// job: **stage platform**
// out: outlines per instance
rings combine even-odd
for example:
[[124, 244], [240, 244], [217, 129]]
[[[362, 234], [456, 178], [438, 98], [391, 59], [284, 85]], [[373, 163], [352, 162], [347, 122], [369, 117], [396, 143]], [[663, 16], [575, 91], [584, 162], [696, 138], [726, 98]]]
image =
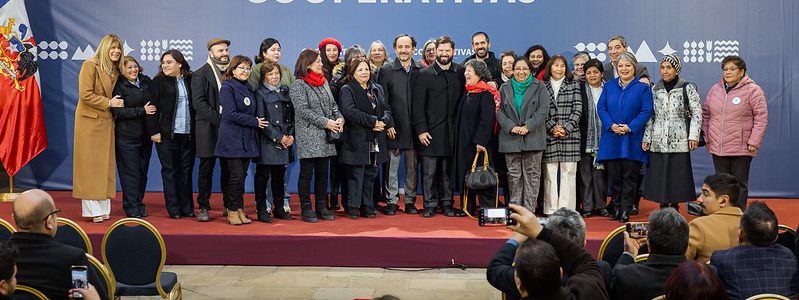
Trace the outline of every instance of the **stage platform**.
[[[292, 200], [293, 221], [276, 220], [271, 224], [256, 222], [250, 225], [230, 226], [221, 214], [221, 194], [214, 194], [211, 201], [215, 210], [211, 213], [213, 221], [201, 224], [194, 219], [173, 220], [167, 217], [161, 193], [147, 193], [145, 199], [149, 216], [146, 220], [155, 225], [164, 237], [167, 248], [167, 265], [249, 265], [284, 266], [400, 267], [412, 268], [449, 266], [453, 263], [474, 267], [486, 267], [498, 247], [505, 242], [510, 233], [506, 228], [479, 227], [476, 221], [468, 218], [455, 218], [438, 215], [432, 218], [423, 218], [419, 215], [408, 215], [401, 211], [395, 216], [378, 215], [376, 219], [361, 218], [354, 220], [347, 218], [343, 211], [336, 212], [336, 220], [313, 224], [300, 221], [296, 194]], [[70, 191], [51, 191], [57, 207], [63, 210], [60, 216], [74, 220], [84, 228], [90, 236], [96, 256], [100, 257], [100, 248], [103, 234], [112, 223], [124, 216], [121, 205], [121, 193], [112, 203], [111, 220], [96, 224], [80, 217], [80, 201], [71, 197]], [[602, 241], [609, 232], [623, 224], [601, 217], [586, 218], [587, 232], [586, 248], [595, 255]], [[766, 199], [767, 204], [777, 213], [780, 223], [795, 228], [799, 222], [799, 215], [795, 214], [798, 199]], [[646, 221], [650, 212], [657, 208], [657, 204], [642, 200], [641, 215], [631, 217], [631, 221]], [[11, 221], [12, 202], [0, 203], [0, 218]], [[245, 209], [252, 219], [255, 214], [253, 195], [248, 193], [245, 197]], [[690, 220], [694, 218], [686, 215], [684, 205], [681, 213]], [[417, 207], [422, 206], [419, 198]]]

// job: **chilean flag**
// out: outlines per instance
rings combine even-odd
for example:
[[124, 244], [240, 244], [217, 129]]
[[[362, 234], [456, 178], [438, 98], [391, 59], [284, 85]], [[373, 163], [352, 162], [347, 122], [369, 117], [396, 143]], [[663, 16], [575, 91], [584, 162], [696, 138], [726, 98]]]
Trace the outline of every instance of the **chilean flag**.
[[0, 159], [8, 174], [13, 176], [26, 164], [47, 147], [47, 142], [40, 90], [37, 80], [38, 75], [34, 52], [36, 45], [27, 15], [24, 0], [0, 0]]

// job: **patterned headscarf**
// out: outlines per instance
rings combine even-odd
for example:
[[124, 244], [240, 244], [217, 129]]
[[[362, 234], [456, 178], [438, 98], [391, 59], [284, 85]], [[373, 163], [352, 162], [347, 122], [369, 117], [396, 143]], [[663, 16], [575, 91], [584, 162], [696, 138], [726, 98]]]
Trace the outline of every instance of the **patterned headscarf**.
[[681, 65], [680, 58], [675, 54], [665, 55], [661, 60], [660, 63], [665, 62], [663, 61], [669, 62], [676, 71], [677, 75], [679, 75], [681, 71]]

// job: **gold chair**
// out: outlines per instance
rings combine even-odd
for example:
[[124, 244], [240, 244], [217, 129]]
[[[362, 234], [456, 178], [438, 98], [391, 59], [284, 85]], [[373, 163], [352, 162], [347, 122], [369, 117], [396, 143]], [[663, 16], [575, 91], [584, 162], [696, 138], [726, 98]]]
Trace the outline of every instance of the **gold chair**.
[[790, 298], [781, 295], [775, 294], [760, 294], [748, 298], [745, 300], [790, 300]]
[[[86, 255], [89, 262], [91, 266], [98, 275], [103, 282], [106, 289], [108, 295], [108, 299], [114, 299], [114, 297], [116, 286], [116, 281], [112, 272], [95, 257], [87, 253]], [[102, 292], [98, 288], [98, 292]]]
[[639, 263], [648, 261], [649, 254], [640, 254], [642, 255], [638, 255], [635, 259], [635, 263]]
[[796, 231], [792, 228], [785, 225], [778, 225], [778, 235], [776, 243], [785, 247], [794, 252], [796, 248]]
[[21, 299], [26, 300], [31, 299], [46, 300], [50, 300], [47, 296], [40, 291], [34, 288], [27, 286], [21, 285], [17, 285], [13, 299]]
[[8, 222], [1, 218], [0, 219], [0, 241], [5, 241], [11, 238], [12, 234], [16, 231], [14, 227]]
[[661, 295], [659, 296], [658, 296], [652, 299], [653, 300], [664, 300], [666, 299], [665, 295]]
[[58, 229], [56, 233], [55, 239], [63, 244], [66, 244], [84, 250], [88, 254], [93, 254], [92, 244], [86, 232], [75, 222], [69, 219], [59, 217], [57, 220], [58, 224]]

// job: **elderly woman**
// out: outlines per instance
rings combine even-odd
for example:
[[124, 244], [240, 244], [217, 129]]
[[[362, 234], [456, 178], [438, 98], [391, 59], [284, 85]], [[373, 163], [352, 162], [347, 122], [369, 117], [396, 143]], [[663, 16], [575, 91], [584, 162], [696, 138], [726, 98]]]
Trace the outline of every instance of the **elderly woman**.
[[579, 122], [580, 130], [580, 148], [581, 158], [578, 164], [579, 196], [582, 200], [583, 212], [582, 216], [586, 218], [596, 214], [603, 216], [609, 216], [606, 207], [607, 181], [604, 165], [596, 160], [597, 156], [601, 131], [601, 123], [597, 111], [597, 104], [603, 89], [603, 75], [604, 69], [602, 63], [596, 59], [590, 59], [582, 67], [587, 81], [580, 81], [580, 93], [582, 101], [582, 115]]
[[98, 223], [110, 218], [110, 199], [114, 199], [116, 195], [114, 124], [113, 118], [109, 108], [119, 108], [124, 106], [123, 98], [111, 94], [119, 76], [119, 62], [122, 55], [122, 44], [118, 36], [109, 34], [102, 39], [94, 56], [83, 63], [79, 76], [78, 85], [79, 94], [75, 115], [73, 159], [73, 197], [81, 199], [82, 215]]
[[422, 48], [422, 58], [419, 62], [425, 67], [430, 65], [434, 63], [436, 58], [436, 48], [435, 39], [427, 40]]
[[465, 71], [466, 93], [459, 106], [455, 125], [453, 158], [450, 179], [450, 187], [453, 191], [464, 192], [463, 196], [470, 195], [464, 202], [462, 209], [473, 215], [477, 210], [475, 197], [479, 197], [479, 206], [483, 208], [496, 207], [496, 187], [479, 190], [471, 190], [464, 186], [465, 175], [469, 173], [475, 156], [480, 153], [489, 157], [489, 164], [493, 166], [493, 161], [487, 150], [491, 148], [491, 144], [495, 122], [495, 99], [499, 99], [499, 92], [492, 86], [487, 83], [492, 77], [486, 64], [482, 60], [472, 59], [465, 64]]
[[123, 80], [117, 80], [113, 94], [125, 99], [124, 107], [112, 107], [111, 111], [115, 121], [115, 139], [116, 161], [123, 193], [123, 209], [127, 217], [143, 218], [148, 216], [143, 201], [147, 180], [147, 176], [152, 149], [152, 143], [146, 129], [146, 115], [156, 113], [155, 106], [146, 101], [145, 92], [150, 84], [151, 80], [148, 76], [144, 75], [138, 61], [130, 56], [124, 56], [121, 61], [120, 67]]
[[385, 65], [389, 61], [386, 48], [382, 41], [378, 40], [372, 42], [369, 48], [368, 53], [368, 58], [370, 69], [377, 73], [377, 69]]
[[538, 44], [532, 46], [525, 52], [524, 57], [528, 58], [528, 59], [533, 66], [532, 72], [533, 76], [542, 81], [545, 73], [546, 66], [548, 65], [550, 58], [549, 54], [543, 46]]
[[572, 72], [576, 80], [585, 80], [584, 64], [591, 59], [588, 53], [584, 51], [581, 51], [576, 53], [573, 57], [572, 66], [573, 64], [573, 70]]
[[567, 67], [567, 61], [565, 57], [556, 54], [547, 64], [544, 79], [545, 85], [550, 96], [549, 112], [546, 123], [547, 131], [547, 148], [544, 154], [544, 162], [546, 163], [544, 197], [544, 214], [549, 215], [555, 212], [559, 208], [564, 207], [574, 210], [576, 206], [576, 181], [577, 163], [580, 159], [580, 134], [579, 121], [582, 114], [582, 104], [580, 94], [579, 82], [574, 80], [573, 76]]
[[526, 57], [520, 57], [515, 59], [513, 66], [514, 74], [512, 79], [500, 87], [502, 102], [497, 113], [497, 118], [500, 128], [498, 141], [499, 145], [499, 152], [504, 153], [508, 168], [508, 178], [510, 194], [510, 203], [523, 206], [534, 213], [538, 196], [541, 173], [541, 165], [543, 153], [546, 148], [546, 130], [545, 125], [550, 105], [549, 95], [543, 83], [533, 77], [531, 73], [532, 66]]
[[728, 56], [721, 63], [723, 74], [722, 79], [709, 90], [703, 108], [703, 129], [708, 150], [712, 155], [716, 173], [728, 173], [734, 175], [741, 183], [742, 189], [736, 202], [738, 207], [745, 208], [748, 196], [748, 187], [749, 171], [752, 159], [756, 156], [764, 137], [768, 122], [768, 112], [766, 100], [762, 89], [746, 73], [747, 69], [744, 60], [738, 56]]
[[388, 161], [388, 154], [386, 130], [394, 127], [390, 109], [387, 104], [382, 87], [372, 80], [373, 75], [367, 60], [359, 57], [351, 61], [348, 67], [348, 83], [341, 88], [341, 110], [348, 125], [342, 136], [341, 150], [339, 154], [339, 163], [346, 166], [348, 170], [347, 180], [349, 199], [347, 213], [350, 218], [357, 219], [361, 213], [368, 218], [376, 218], [375, 204], [373, 200], [373, 190], [378, 171], [378, 164]]
[[642, 146], [645, 151], [649, 151], [649, 163], [645, 179], [645, 185], [644, 198], [660, 203], [660, 208], [673, 207], [679, 211], [679, 203], [697, 200], [692, 171], [690, 152], [698, 147], [700, 128], [702, 121], [700, 98], [696, 86], [678, 76], [681, 70], [680, 58], [673, 54], [662, 57], [660, 64], [660, 72], [662, 79], [653, 87], [653, 108], [652, 117], [647, 124]]
[[[326, 79], [323, 74], [321, 54], [317, 51], [306, 49], [300, 53], [295, 68], [295, 76], [300, 80], [295, 80], [290, 89], [290, 97], [295, 109], [295, 123], [297, 155], [300, 160], [300, 173], [298, 181], [298, 187], [303, 221], [313, 223], [319, 222], [317, 216], [327, 220], [335, 220], [334, 216], [327, 208], [327, 191], [328, 167], [331, 158], [337, 155], [335, 143], [327, 138], [341, 133], [344, 128], [344, 120], [330, 90]], [[314, 180], [314, 189], [316, 204], [316, 215], [314, 214], [310, 197], [310, 188], [312, 176]]]
[[597, 110], [601, 121], [602, 131], [600, 138], [599, 153], [597, 159], [605, 162], [608, 174], [615, 213], [613, 218], [622, 222], [628, 221], [637, 192], [636, 184], [642, 165], [648, 161], [647, 153], [641, 147], [646, 124], [651, 116], [652, 112], [652, 93], [648, 84], [640, 82], [635, 75], [635, 69], [638, 62], [633, 53], [625, 52], [619, 55], [617, 66], [619, 77], [605, 83], [597, 106]]
[[275, 39], [270, 37], [263, 40], [260, 45], [258, 54], [254, 58], [256, 64], [253, 69], [248, 80], [248, 83], [251, 89], [257, 91], [262, 85], [263, 81], [259, 71], [264, 63], [271, 62], [279, 65], [281, 76], [280, 86], [291, 86], [291, 85], [295, 79], [288, 67], [280, 63], [281, 53], [281, 44]]
[[503, 85], [505, 83], [509, 82], [514, 75], [514, 63], [516, 60], [516, 54], [511, 50], [501, 53], [500, 57], [501, 69], [502, 73], [500, 78], [501, 82], [498, 82], [499, 86]]
[[[218, 139], [214, 155], [224, 160], [224, 166], [230, 174], [223, 190], [223, 197], [227, 198], [228, 220], [231, 225], [249, 224], [251, 221], [243, 211], [244, 191], [244, 185], [250, 160], [259, 156], [259, 148], [257, 131], [266, 127], [267, 123], [263, 117], [256, 116], [256, 109], [255, 96], [249, 88], [247, 81], [252, 70], [252, 61], [245, 56], [237, 55], [231, 61], [224, 75], [224, 79], [219, 93], [222, 110]], [[262, 217], [262, 212], [259, 212], [259, 220], [265, 221]]]

